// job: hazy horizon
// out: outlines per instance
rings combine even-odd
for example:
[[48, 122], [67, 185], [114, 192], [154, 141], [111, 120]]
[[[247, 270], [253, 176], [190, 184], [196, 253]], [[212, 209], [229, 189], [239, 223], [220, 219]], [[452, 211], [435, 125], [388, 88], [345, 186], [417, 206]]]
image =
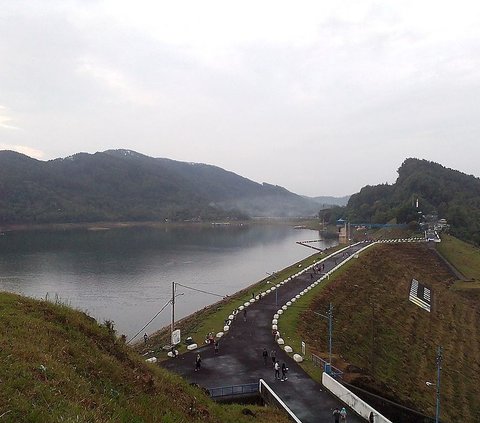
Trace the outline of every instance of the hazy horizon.
[[394, 182], [401, 162], [410, 157], [430, 160], [468, 174], [479, 175], [477, 158], [480, 154], [480, 114], [477, 105], [480, 94], [480, 4], [466, 0], [450, 3], [406, 1], [394, 4], [370, 0], [338, 2], [317, 0], [244, 2], [238, 3], [215, 0], [199, 3], [191, 0], [175, 2], [140, 0], [134, 3], [124, 0], [32, 0], [28, 1], [4, 0], [0, 14], [0, 149], [14, 150], [42, 160], [66, 157], [76, 153], [125, 148], [153, 157], [215, 165], [257, 182], [267, 182], [306, 196], [345, 196], [359, 191], [363, 186]]

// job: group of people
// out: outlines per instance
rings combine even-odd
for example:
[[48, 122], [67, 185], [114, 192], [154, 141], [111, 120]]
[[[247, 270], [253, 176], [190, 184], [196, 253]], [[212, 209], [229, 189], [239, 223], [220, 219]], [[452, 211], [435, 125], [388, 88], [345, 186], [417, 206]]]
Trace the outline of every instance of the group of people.
[[325, 271], [325, 263], [319, 263], [319, 264], [313, 267], [314, 274], [315, 273], [321, 273]]
[[[273, 366], [275, 374], [275, 379], [277, 380], [285, 381], [288, 379], [287, 375], [288, 369], [285, 362], [283, 362], [281, 366], [279, 362], [276, 358], [276, 351], [272, 350], [270, 354], [270, 356]], [[266, 368], [268, 362], [269, 354], [266, 348], [264, 348], [262, 354], [264, 360], [264, 364]], [[282, 374], [281, 378], [280, 376], [280, 371], [281, 369]]]
[[339, 422], [345, 423], [347, 420], [347, 413], [345, 407], [341, 407], [343, 408], [340, 410], [337, 408], [336, 407], [333, 411], [334, 422], [337, 423], [341, 423]]

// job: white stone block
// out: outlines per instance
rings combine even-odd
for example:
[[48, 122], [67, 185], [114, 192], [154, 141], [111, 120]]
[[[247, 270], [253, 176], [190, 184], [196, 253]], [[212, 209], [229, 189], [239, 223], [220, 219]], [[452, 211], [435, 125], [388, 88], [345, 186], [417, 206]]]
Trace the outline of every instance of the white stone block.
[[275, 324], [272, 324], [272, 330], [277, 330], [278, 328], [279, 327]]
[[287, 307], [289, 306], [286, 305], [282, 306], [283, 311], [284, 310], [287, 310], [289, 308]]
[[275, 314], [274, 314], [273, 318], [275, 319], [279, 319], [280, 315], [277, 313]]
[[284, 310], [283, 309], [279, 309], [276, 314], [280, 315], [283, 314]]
[[298, 299], [299, 297], [300, 299], [300, 295], [299, 295], [294, 296]]
[[223, 329], [224, 329], [224, 333], [225, 332], [229, 331], [229, 326], [227, 325], [225, 325]]
[[195, 343], [194, 343], [192, 344], [191, 344], [187, 346], [187, 350], [194, 350], [199, 346]]
[[241, 311], [245, 308], [242, 304], [241, 306], [238, 307], [238, 310]]
[[[152, 357], [145, 360], [145, 361], [149, 363], [155, 363], [157, 362], [157, 358], [156, 357]], [[174, 357], [172, 356], [174, 355], [170, 352], [167, 354], [171, 354], [173, 355], [169, 355], [170, 357]]]
[[286, 306], [291, 306], [292, 305], [291, 301], [288, 301], [286, 304]]
[[255, 301], [255, 299], [253, 298], [249, 300], [250, 303], [254, 303]]
[[277, 341], [278, 345], [284, 345], [285, 342], [284, 342], [283, 338], [278, 338]]
[[274, 318], [273, 320], [272, 318], [272, 323], [273, 325], [277, 325], [278, 323], [278, 319]]
[[221, 338], [224, 334], [223, 332], [218, 332], [216, 335], [217, 338]]
[[294, 352], [293, 351], [292, 347], [288, 346], [287, 344], [284, 348], [285, 352], [290, 353]]
[[296, 298], [292, 298], [291, 301], [291, 303], [294, 303], [296, 300]]
[[228, 318], [229, 320], [233, 320], [234, 319], [234, 315], [232, 314], [228, 316]]
[[302, 356], [298, 354], [294, 354], [293, 357], [294, 361], [298, 362], [299, 363], [303, 361], [303, 357]]
[[247, 307], [251, 304], [249, 302], [245, 302], [244, 305], [244, 307]]

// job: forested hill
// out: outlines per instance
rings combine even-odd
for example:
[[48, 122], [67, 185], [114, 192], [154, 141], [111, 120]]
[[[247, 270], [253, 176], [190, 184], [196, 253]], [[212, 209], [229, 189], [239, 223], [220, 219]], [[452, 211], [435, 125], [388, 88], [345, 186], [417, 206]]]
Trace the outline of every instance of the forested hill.
[[0, 224], [112, 221], [125, 220], [172, 220], [242, 218], [249, 216], [264, 216], [283, 217], [316, 215], [319, 206], [313, 201], [292, 193], [281, 187], [257, 183], [217, 167], [203, 164], [179, 162], [167, 159], [149, 157], [129, 150], [110, 150], [93, 154], [80, 153], [67, 158], [48, 161], [40, 161], [12, 151], [0, 151]]
[[[439, 218], [445, 218], [451, 226], [450, 232], [457, 237], [480, 244], [480, 179], [429, 161], [410, 158], [405, 160], [398, 170], [398, 178], [393, 185], [384, 184], [364, 187], [359, 193], [352, 195], [348, 203], [347, 212], [349, 219], [356, 222], [363, 222], [384, 223], [394, 219], [399, 223], [408, 223], [418, 220], [419, 210], [424, 215], [432, 213], [437, 213]], [[417, 197], [419, 201], [419, 208], [414, 207]]]

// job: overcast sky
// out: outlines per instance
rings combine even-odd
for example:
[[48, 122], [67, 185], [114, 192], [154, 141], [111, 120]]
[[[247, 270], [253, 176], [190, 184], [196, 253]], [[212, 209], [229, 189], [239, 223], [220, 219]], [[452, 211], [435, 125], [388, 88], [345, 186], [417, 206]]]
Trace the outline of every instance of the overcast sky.
[[296, 193], [308, 195], [344, 195], [356, 192], [363, 186], [395, 181], [397, 169], [406, 157], [424, 158], [480, 177], [480, 3], [476, 1], [395, 1], [278, 1], [220, 1], [24, 0], [0, 0], [0, 149], [12, 149], [43, 160], [122, 147], [152, 156], [217, 165], [253, 180], [281, 185]]

